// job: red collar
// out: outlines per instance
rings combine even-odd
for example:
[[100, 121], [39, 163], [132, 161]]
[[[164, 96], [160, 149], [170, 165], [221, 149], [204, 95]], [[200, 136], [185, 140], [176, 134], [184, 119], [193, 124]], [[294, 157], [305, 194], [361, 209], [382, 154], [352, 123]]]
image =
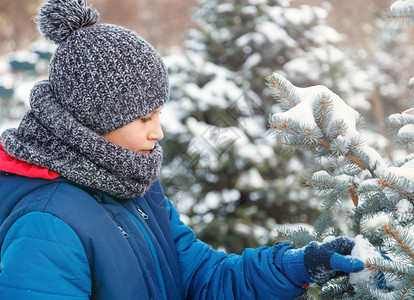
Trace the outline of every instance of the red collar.
[[60, 175], [46, 168], [42, 168], [25, 162], [19, 160], [9, 155], [3, 148], [0, 141], [0, 171], [3, 171], [11, 173], [28, 177], [37, 178], [50, 179], [54, 179], [61, 176]]

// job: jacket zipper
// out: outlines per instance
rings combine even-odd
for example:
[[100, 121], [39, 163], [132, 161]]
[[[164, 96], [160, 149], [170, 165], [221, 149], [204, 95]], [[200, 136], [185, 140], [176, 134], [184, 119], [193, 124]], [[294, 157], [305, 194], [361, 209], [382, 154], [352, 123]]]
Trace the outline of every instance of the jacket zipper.
[[118, 224], [117, 228], [118, 227], [125, 238], [128, 238], [129, 237], [128, 233], [124, 231], [124, 229], [120, 226]]
[[[159, 281], [160, 286], [163, 297], [164, 300], [167, 300], [167, 296], [165, 286], [165, 284], [162, 276], [161, 269], [157, 253], [156, 252], [155, 247], [147, 231], [143, 225], [127, 208], [123, 206], [123, 207], [133, 220], [141, 231], [149, 247], [155, 264], [157, 276]], [[139, 208], [137, 210], [143, 219], [146, 220], [148, 219], [148, 215]]]
[[148, 216], [141, 208], [137, 208], [138, 213], [139, 213], [144, 220], [147, 220], [148, 218]]

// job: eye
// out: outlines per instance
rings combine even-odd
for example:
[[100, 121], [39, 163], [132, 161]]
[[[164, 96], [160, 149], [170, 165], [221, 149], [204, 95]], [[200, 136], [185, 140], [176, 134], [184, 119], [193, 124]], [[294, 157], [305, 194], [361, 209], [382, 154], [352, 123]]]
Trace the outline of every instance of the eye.
[[141, 117], [140, 120], [144, 122], [152, 121], [150, 120], [152, 119], [151, 116], [147, 117]]

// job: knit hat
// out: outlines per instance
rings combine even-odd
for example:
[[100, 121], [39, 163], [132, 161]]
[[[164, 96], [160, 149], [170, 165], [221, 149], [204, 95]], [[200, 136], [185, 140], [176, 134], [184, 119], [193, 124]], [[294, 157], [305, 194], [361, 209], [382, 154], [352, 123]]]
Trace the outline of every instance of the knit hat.
[[82, 0], [50, 0], [40, 8], [38, 18], [38, 28], [45, 38], [59, 44], [50, 64], [49, 77], [51, 88], [61, 105], [73, 115], [80, 123], [98, 133], [103, 134], [125, 125], [153, 111], [168, 100], [168, 79], [166, 69], [159, 54], [154, 50], [152, 46], [134, 32], [119, 26], [107, 24], [95, 25], [99, 19], [99, 13]]
[[148, 155], [116, 145], [105, 139], [102, 135], [127, 124], [153, 111], [165, 103], [168, 98], [168, 82], [166, 69], [158, 53], [145, 41], [135, 33], [122, 27], [108, 24], [95, 25], [99, 18], [99, 14], [82, 0], [50, 0], [39, 9], [38, 26], [44, 37], [59, 44], [50, 64], [49, 79], [37, 83], [31, 91], [30, 100], [31, 109], [26, 113], [17, 129], [7, 129], [1, 135], [1, 143], [8, 154], [18, 159], [41, 167], [45, 167], [80, 185], [104, 191], [118, 199], [128, 199], [142, 196], [158, 178], [162, 159], [162, 150], [159, 144], [155, 143], [154, 148]]

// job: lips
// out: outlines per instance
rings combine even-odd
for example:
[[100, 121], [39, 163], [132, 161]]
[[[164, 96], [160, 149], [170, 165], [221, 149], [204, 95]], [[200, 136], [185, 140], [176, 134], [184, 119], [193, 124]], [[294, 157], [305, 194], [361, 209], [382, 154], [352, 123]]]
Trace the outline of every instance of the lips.
[[141, 150], [140, 152], [144, 154], [150, 154], [152, 150], [153, 149], [148, 149], [150, 150]]

